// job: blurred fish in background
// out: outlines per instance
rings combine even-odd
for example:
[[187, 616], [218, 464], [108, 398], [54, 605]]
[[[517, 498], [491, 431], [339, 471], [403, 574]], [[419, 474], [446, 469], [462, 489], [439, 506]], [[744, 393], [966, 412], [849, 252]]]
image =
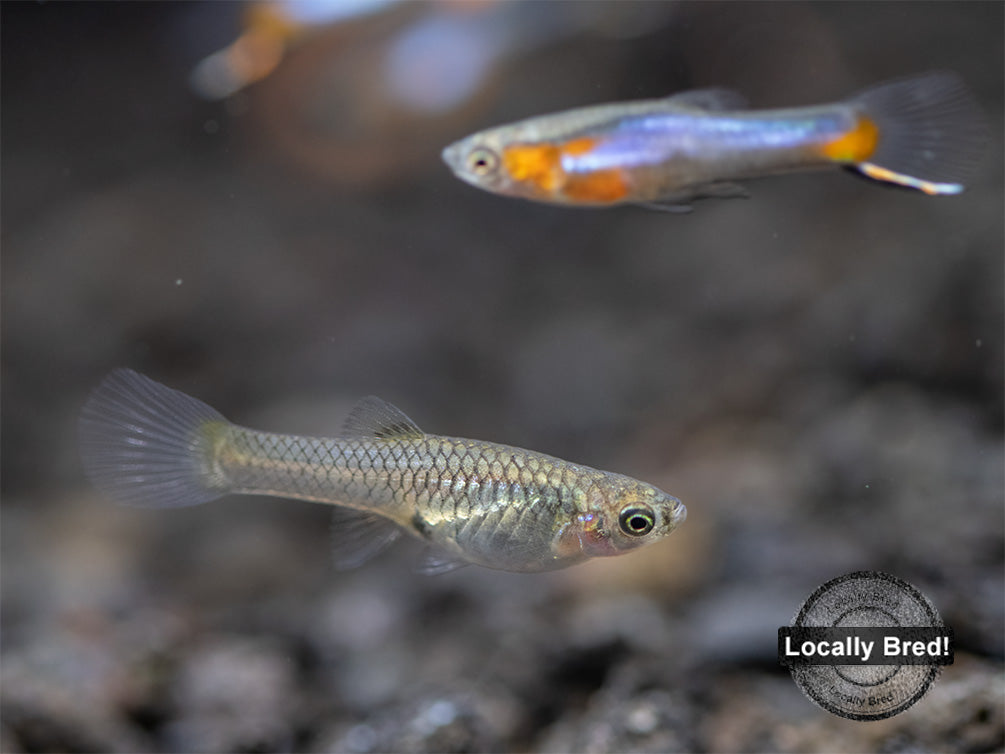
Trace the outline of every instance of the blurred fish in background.
[[534, 51], [584, 33], [624, 37], [656, 29], [672, 16], [674, 4], [628, 4], [616, 12], [601, 4], [568, 4], [482, 0], [438, 0], [423, 3], [388, 0], [295, 0], [291, 2], [251, 2], [244, 11], [242, 33], [233, 43], [203, 59], [191, 72], [192, 91], [209, 100], [226, 99], [261, 81], [255, 96], [266, 143], [305, 170], [330, 183], [354, 186], [398, 182], [432, 151], [437, 152], [468, 123], [474, 122], [497, 101], [500, 78], [510, 63]]
[[288, 2], [255, 2], [246, 4], [243, 10], [243, 31], [237, 39], [225, 48], [210, 55], [200, 62], [192, 72], [190, 81], [193, 89], [198, 95], [210, 100], [224, 99], [271, 74], [282, 60], [290, 47], [310, 36], [311, 32], [362, 15], [378, 12], [385, 6], [393, 4], [393, 0], [293, 0]]

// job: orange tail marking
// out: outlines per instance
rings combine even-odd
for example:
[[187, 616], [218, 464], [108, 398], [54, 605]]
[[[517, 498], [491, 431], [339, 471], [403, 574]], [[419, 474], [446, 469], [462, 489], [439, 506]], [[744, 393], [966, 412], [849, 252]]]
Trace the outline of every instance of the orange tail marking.
[[874, 152], [878, 143], [879, 135], [879, 130], [875, 123], [868, 117], [864, 115], [860, 115], [854, 128], [841, 136], [823, 145], [821, 152], [827, 157], [837, 162], [857, 163], [866, 161]]

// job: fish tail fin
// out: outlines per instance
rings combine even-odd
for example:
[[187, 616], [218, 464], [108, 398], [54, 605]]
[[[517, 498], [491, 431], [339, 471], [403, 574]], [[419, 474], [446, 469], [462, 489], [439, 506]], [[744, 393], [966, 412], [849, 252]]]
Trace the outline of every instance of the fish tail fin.
[[213, 466], [215, 440], [230, 424], [215, 410], [198, 400], [127, 369], [119, 369], [110, 373], [93, 392], [81, 412], [78, 425], [80, 457], [86, 474], [99, 492], [120, 503], [136, 507], [163, 508], [197, 505], [214, 499], [228, 492], [228, 482]]
[[981, 108], [960, 78], [950, 72], [932, 72], [879, 85], [859, 93], [849, 102], [861, 112], [858, 133], [873, 131], [871, 149], [851, 160], [859, 171], [871, 178], [917, 189], [932, 195], [961, 193], [965, 182], [978, 168], [989, 135]]

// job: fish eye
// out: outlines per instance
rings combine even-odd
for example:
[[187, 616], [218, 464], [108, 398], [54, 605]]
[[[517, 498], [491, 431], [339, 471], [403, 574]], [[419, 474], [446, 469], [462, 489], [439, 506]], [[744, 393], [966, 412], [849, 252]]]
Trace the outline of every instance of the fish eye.
[[470, 171], [477, 175], [482, 176], [495, 172], [498, 165], [498, 156], [492, 151], [483, 147], [479, 147], [470, 152], [467, 159], [467, 164]]
[[619, 516], [619, 526], [624, 533], [633, 536], [642, 536], [649, 533], [655, 527], [655, 517], [652, 510], [647, 507], [631, 506], [622, 510]]

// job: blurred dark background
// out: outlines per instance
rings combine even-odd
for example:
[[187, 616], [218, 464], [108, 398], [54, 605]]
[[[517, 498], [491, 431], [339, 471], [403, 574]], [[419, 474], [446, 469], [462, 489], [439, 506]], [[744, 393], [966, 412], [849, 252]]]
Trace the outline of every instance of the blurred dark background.
[[[808, 751], [991, 751], [1003, 748], [1003, 674], [1003, 8], [1001, 3], [409, 3], [333, 4], [341, 18], [307, 21], [304, 14], [328, 4], [130, 3], [4, 3], [2, 7], [2, 672], [0, 750], [7, 751]], [[76, 415], [90, 388], [116, 366], [128, 366], [207, 401], [241, 424], [280, 431], [333, 435], [355, 400], [372, 392], [396, 403], [428, 431], [506, 442], [646, 479], [685, 500], [690, 518], [669, 540], [637, 554], [543, 575], [513, 575], [470, 568], [433, 579], [411, 573], [415, 551], [406, 545], [350, 574], [331, 570], [325, 507], [274, 499], [230, 498], [208, 506], [166, 512], [121, 510], [98, 498], [82, 479], [74, 444]], [[638, 209], [568, 210], [490, 196], [454, 179], [438, 157], [445, 144], [484, 127], [582, 104], [653, 97], [703, 85], [737, 88], [758, 108], [833, 102], [882, 80], [932, 69], [956, 70], [983, 104], [992, 136], [985, 167], [960, 197], [938, 198], [878, 186], [837, 171], [751, 181], [749, 201], [703, 201], [687, 217]], [[776, 633], [822, 581], [858, 569], [884, 570], [918, 585], [957, 633], [957, 658], [922, 702], [896, 718], [866, 725], [833, 717], [807, 702], [775, 659]]]

